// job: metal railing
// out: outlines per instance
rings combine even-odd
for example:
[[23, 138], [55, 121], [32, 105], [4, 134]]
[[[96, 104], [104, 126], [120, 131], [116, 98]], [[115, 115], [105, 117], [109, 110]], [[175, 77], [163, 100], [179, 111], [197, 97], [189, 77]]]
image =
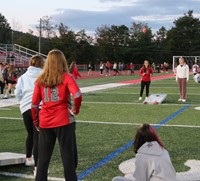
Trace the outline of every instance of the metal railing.
[[29, 62], [30, 58], [34, 55], [41, 55], [45, 60], [47, 56], [38, 52], [22, 46], [15, 44], [14, 45], [10, 44], [0, 44], [0, 61], [5, 62], [12, 63], [17, 67], [27, 67], [29, 66]]

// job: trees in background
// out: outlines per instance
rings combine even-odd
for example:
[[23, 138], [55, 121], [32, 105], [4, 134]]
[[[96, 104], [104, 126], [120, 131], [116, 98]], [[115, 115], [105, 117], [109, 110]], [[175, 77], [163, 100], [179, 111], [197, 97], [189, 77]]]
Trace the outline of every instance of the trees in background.
[[10, 43], [12, 41], [11, 28], [5, 17], [0, 13], [0, 43]]
[[[108, 61], [115, 62], [113, 61], [128, 63], [128, 62], [141, 63], [146, 59], [156, 63], [162, 63], [165, 61], [169, 62], [172, 58], [173, 55], [200, 55], [200, 20], [194, 17], [193, 12], [190, 10], [181, 17], [174, 21], [174, 26], [168, 31], [163, 25], [157, 32], [153, 33], [151, 28], [146, 23], [138, 22], [133, 22], [130, 28], [124, 25], [104, 25], [97, 27], [95, 36], [91, 37], [83, 30], [76, 32], [66, 25], [62, 23], [53, 26], [51, 17], [46, 16], [41, 19], [40, 29], [42, 30], [41, 45], [41, 52], [47, 54], [49, 50], [56, 48], [62, 50], [69, 61], [76, 61], [79, 63], [99, 63], [99, 61]], [[37, 51], [38, 49], [38, 37], [34, 35], [31, 29], [29, 33], [25, 33], [14, 31], [15, 36], [14, 43], [18, 44]], [[11, 43], [11, 28], [4, 16], [0, 14], [0, 43]]]

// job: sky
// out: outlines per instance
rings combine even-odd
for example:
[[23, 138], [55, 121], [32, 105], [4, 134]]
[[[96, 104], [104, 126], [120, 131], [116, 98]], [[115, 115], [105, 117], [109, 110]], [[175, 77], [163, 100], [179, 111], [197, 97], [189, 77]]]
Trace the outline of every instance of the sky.
[[56, 24], [60, 24], [61, 22], [71, 28], [72, 30], [77, 31], [84, 29], [90, 34], [94, 34], [97, 27], [101, 27], [103, 25], [125, 25], [130, 28], [132, 22], [141, 22], [148, 23], [148, 25], [155, 32], [163, 26], [168, 29], [169, 29], [173, 26], [173, 22], [180, 17], [189, 10], [194, 10], [194, 17], [200, 18], [200, 0], [59, 0], [55, 1], [47, 0], [35, 0], [31, 1], [23, 0], [6, 0], [1, 2], [0, 13], [5, 16], [9, 23], [12, 29], [20, 31], [28, 32], [29, 29], [34, 30], [39, 26], [39, 19], [45, 16], [49, 16], [52, 17], [52, 23]]

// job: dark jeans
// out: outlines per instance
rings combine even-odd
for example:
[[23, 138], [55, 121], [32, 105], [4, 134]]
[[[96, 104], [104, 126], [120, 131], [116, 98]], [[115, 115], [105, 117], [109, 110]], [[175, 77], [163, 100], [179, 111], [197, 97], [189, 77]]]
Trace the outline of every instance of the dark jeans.
[[0, 82], [1, 94], [5, 93], [3, 92], [5, 87], [5, 82], [4, 84], [1, 80]]
[[55, 145], [56, 139], [57, 137], [59, 144], [60, 150], [64, 171], [65, 180], [68, 181], [77, 181], [76, 171], [77, 163], [77, 149], [76, 144], [75, 127], [75, 123], [71, 123], [71, 124], [65, 126], [54, 128], [40, 128], [39, 143], [39, 158], [37, 170], [36, 181], [47, 181], [47, 178], [48, 168], [53, 150]]
[[35, 164], [35, 166], [37, 166], [38, 158], [38, 138], [39, 140], [38, 136], [39, 132], [38, 132], [33, 124], [31, 109], [28, 110], [22, 114], [24, 122], [24, 124], [26, 128], [28, 134], [26, 140], [26, 157], [28, 158], [32, 156], [32, 151], [33, 153]]
[[142, 97], [145, 86], [146, 88], [146, 97], [150, 96], [149, 95], [149, 89], [151, 81], [147, 82], [141, 81], [141, 86], [140, 93], [140, 97]]

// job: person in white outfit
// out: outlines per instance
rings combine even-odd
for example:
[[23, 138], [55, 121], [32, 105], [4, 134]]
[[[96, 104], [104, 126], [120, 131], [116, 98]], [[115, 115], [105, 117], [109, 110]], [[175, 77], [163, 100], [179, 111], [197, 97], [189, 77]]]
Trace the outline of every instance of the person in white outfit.
[[[38, 55], [36, 55], [32, 57], [30, 61], [30, 65], [27, 70], [18, 80], [15, 91], [15, 95], [18, 100], [20, 103], [20, 110], [23, 117], [24, 124], [26, 128], [27, 132], [26, 145], [26, 158], [25, 165], [28, 166], [35, 166], [34, 171], [35, 174], [37, 168], [38, 154], [38, 132], [33, 124], [32, 117], [31, 109], [33, 90], [34, 92], [35, 81], [36, 79], [40, 74], [42, 70], [44, 63], [44, 61], [42, 57]], [[32, 152], [33, 152], [34, 160], [33, 160], [32, 156]]]
[[143, 124], [137, 131], [135, 138], [134, 146], [134, 150], [136, 154], [135, 161], [135, 170], [132, 178], [120, 177], [116, 177], [112, 180], [115, 181], [176, 181], [176, 173], [171, 161], [170, 158], [168, 151], [165, 148], [163, 144], [157, 135], [157, 134], [153, 127], [152, 127], [148, 124]]
[[177, 66], [176, 79], [177, 85], [178, 83], [179, 91], [180, 95], [178, 101], [186, 102], [186, 98], [187, 94], [186, 90], [187, 84], [189, 80], [189, 67], [186, 63], [185, 59], [182, 57], [180, 57], [179, 60], [179, 65]]

